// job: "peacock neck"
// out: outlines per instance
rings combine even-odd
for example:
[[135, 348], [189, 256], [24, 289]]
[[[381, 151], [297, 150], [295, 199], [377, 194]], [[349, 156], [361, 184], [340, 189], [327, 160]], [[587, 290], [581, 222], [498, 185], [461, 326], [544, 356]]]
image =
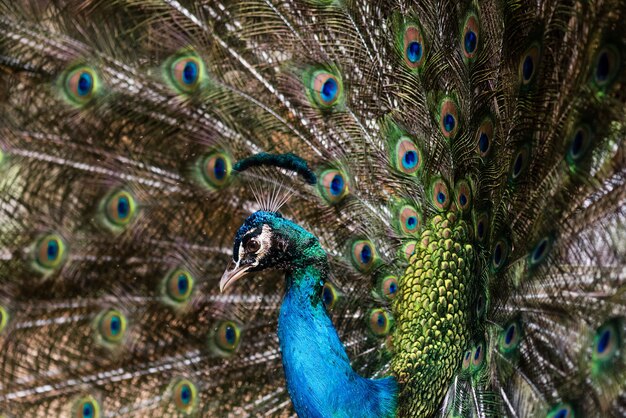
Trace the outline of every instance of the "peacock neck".
[[300, 418], [313, 417], [390, 417], [394, 415], [396, 386], [394, 379], [389, 378], [374, 380], [363, 378], [353, 371], [349, 359], [323, 304], [321, 296], [322, 287], [326, 277], [326, 268], [320, 268], [319, 263], [312, 263], [290, 271], [286, 276], [286, 291], [279, 315], [278, 334], [287, 385], [295, 410]]
[[470, 335], [470, 319], [472, 315], [470, 307], [470, 297], [475, 291], [475, 278], [472, 274], [475, 261], [475, 252], [470, 244], [469, 227], [465, 221], [457, 219], [455, 214], [450, 213], [445, 217], [440, 215], [433, 218], [428, 228], [423, 233], [403, 277], [399, 281], [399, 293], [394, 302], [393, 308], [397, 326], [393, 336], [394, 354], [392, 368], [400, 386], [398, 416], [430, 417], [437, 411], [454, 374], [460, 366], [464, 350]]

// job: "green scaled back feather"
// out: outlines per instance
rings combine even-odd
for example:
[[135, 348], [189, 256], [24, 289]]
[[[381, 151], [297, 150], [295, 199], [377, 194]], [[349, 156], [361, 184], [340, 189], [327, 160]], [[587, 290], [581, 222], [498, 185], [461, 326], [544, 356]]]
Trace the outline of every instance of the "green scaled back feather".
[[[275, 327], [284, 289], [280, 275], [268, 273], [222, 295], [217, 284], [231, 257], [233, 234], [249, 214], [258, 209], [277, 210], [316, 235], [328, 254], [332, 279], [323, 286], [323, 300], [357, 373], [370, 377], [395, 376], [399, 383], [397, 416], [598, 417], [626, 415], [626, 151], [623, 139], [626, 134], [626, 6], [618, 0], [465, 1], [325, 0], [166, 1], [162, 0], [0, 0], [0, 417], [293, 416], [281, 364]], [[235, 162], [261, 152], [298, 154], [316, 172], [319, 183], [311, 187], [287, 171], [262, 168], [237, 173]]]

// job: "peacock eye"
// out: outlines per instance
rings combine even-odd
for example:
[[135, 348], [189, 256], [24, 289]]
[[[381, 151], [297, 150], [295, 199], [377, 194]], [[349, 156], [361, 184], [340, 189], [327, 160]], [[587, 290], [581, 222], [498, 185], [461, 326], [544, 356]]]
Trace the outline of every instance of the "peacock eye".
[[109, 343], [117, 343], [121, 342], [125, 334], [126, 328], [126, 317], [119, 311], [112, 309], [102, 314], [98, 323], [98, 331], [102, 339]]
[[241, 329], [234, 321], [223, 321], [218, 324], [215, 334], [213, 336], [213, 342], [218, 351], [218, 353], [224, 356], [230, 355], [238, 348], [241, 336]]
[[476, 54], [478, 48], [479, 38], [479, 27], [477, 18], [475, 15], [471, 15], [467, 18], [464, 29], [464, 33], [462, 41], [462, 47], [465, 58], [470, 59], [474, 58]]
[[548, 413], [547, 418], [570, 418], [574, 417], [574, 410], [568, 403], [563, 403], [558, 405], [554, 408]]
[[529, 48], [528, 48], [521, 58], [519, 64], [519, 68], [518, 70], [522, 85], [528, 85], [533, 79], [537, 72], [537, 67], [539, 63], [540, 55], [540, 50], [538, 45], [533, 45]]
[[181, 269], [177, 269], [166, 277], [164, 289], [168, 298], [174, 302], [179, 303], [187, 301], [191, 295], [193, 290], [194, 280], [190, 273], [188, 271]]
[[247, 253], [256, 253], [260, 248], [260, 244], [257, 240], [253, 239], [251, 239], [246, 243], [244, 248]]
[[616, 77], [620, 67], [620, 55], [617, 49], [612, 45], [607, 45], [596, 54], [593, 72], [593, 81], [598, 88], [603, 89], [609, 86]]
[[213, 151], [201, 159], [199, 163], [200, 172], [204, 183], [212, 189], [219, 189], [225, 186], [228, 182], [230, 178], [232, 167], [232, 163], [230, 157], [223, 152]]
[[78, 418], [96, 418], [100, 417], [100, 407], [98, 402], [94, 398], [90, 396], [86, 396], [75, 401], [73, 408], [73, 412], [72, 416]]
[[188, 413], [193, 410], [197, 400], [197, 390], [195, 385], [190, 381], [186, 379], [182, 379], [175, 383], [172, 389], [172, 399], [178, 411], [184, 413]]
[[136, 207], [135, 201], [132, 195], [125, 191], [118, 191], [107, 198], [104, 203], [104, 210], [107, 222], [111, 227], [122, 228], [129, 224], [135, 215]]
[[424, 61], [425, 51], [424, 39], [419, 26], [411, 25], [405, 28], [402, 41], [403, 41], [403, 56], [405, 64], [412, 69], [418, 69], [423, 65]]
[[64, 260], [65, 246], [64, 241], [56, 234], [50, 234], [39, 240], [35, 247], [35, 259], [39, 267], [47, 272], [58, 268]]
[[88, 103], [96, 96], [99, 86], [99, 81], [97, 73], [91, 68], [87, 66], [80, 66], [67, 71], [65, 74], [63, 90], [68, 101], [77, 106], [82, 106]]
[[188, 94], [192, 93], [198, 89], [202, 84], [205, 78], [205, 71], [204, 64], [198, 56], [192, 53], [189, 53], [169, 60], [169, 67], [166, 71], [166, 75], [173, 88], [179, 93]]
[[447, 98], [442, 101], [440, 108], [440, 129], [445, 138], [449, 139], [454, 137], [458, 131], [459, 127], [458, 120], [458, 110], [456, 104], [453, 100]]
[[491, 150], [491, 146], [494, 132], [494, 128], [493, 123], [490, 118], [486, 118], [481, 124], [478, 130], [476, 135], [476, 139], [478, 150], [479, 155], [483, 158], [487, 156]]
[[321, 70], [313, 73], [309, 88], [313, 101], [322, 108], [328, 109], [338, 104], [342, 96], [343, 91], [343, 87], [341, 79], [339, 76], [327, 71]]

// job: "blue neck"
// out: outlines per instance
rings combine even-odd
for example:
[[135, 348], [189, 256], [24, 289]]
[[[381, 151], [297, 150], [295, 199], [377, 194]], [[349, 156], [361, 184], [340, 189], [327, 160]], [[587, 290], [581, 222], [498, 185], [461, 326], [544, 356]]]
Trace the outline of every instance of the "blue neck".
[[375, 380], [363, 378], [352, 370], [349, 359], [334, 327], [327, 314], [321, 298], [321, 290], [325, 279], [315, 265], [311, 265], [288, 273], [286, 278], [287, 288], [280, 312], [278, 326], [278, 333], [287, 385], [296, 412], [300, 418], [315, 417], [394, 417], [395, 411], [397, 386], [394, 378], [387, 378]]

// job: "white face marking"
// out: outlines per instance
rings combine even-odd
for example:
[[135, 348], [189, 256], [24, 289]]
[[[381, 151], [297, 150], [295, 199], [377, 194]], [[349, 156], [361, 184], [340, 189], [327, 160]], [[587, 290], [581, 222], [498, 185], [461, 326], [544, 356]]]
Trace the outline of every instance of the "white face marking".
[[[259, 244], [259, 249], [253, 254], [256, 254], [255, 261], [254, 265], [258, 265], [259, 260], [263, 258], [268, 251], [271, 245], [271, 241], [272, 233], [268, 225], [263, 225], [261, 233], [253, 238], [251, 238]], [[243, 258], [246, 252], [242, 241], [239, 245], [238, 253], [239, 255], [239, 261]], [[247, 233], [246, 236], [254, 233], [258, 230], [255, 228]]]

